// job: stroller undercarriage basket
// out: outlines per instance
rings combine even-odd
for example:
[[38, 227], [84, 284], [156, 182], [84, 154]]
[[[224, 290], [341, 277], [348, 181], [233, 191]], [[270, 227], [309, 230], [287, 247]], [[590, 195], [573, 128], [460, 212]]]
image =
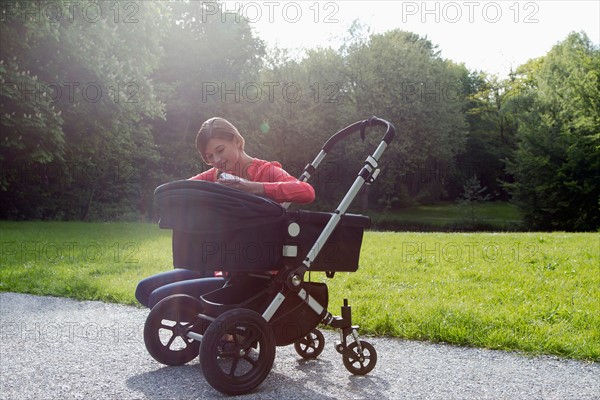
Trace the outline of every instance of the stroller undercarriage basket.
[[[277, 292], [270, 279], [262, 277], [245, 277], [241, 279], [232, 279], [227, 285], [222, 288], [206, 294], [201, 297], [203, 313], [211, 318], [215, 318], [230, 310], [240, 309], [261, 310], [266, 309]], [[285, 346], [293, 343], [307, 335], [324, 317], [313, 312], [302, 299], [297, 296], [287, 296], [269, 323], [277, 346]], [[328, 303], [328, 292], [326, 284], [313, 282], [304, 282], [305, 291], [326, 307]]]

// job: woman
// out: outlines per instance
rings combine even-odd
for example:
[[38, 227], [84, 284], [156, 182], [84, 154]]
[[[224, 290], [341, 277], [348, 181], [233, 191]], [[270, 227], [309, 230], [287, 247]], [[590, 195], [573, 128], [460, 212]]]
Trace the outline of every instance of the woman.
[[[245, 140], [231, 123], [221, 118], [212, 118], [205, 122], [199, 130], [196, 140], [196, 146], [204, 162], [214, 168], [195, 176], [189, 179], [217, 182], [254, 194], [268, 197], [278, 202], [311, 203], [314, 199], [314, 191], [311, 185], [300, 181], [283, 170], [278, 162], [269, 162], [251, 157], [245, 153]], [[242, 179], [219, 179], [221, 173], [226, 173]]]
[[[196, 146], [204, 162], [213, 168], [189, 179], [200, 180], [215, 182], [257, 195], [265, 196], [279, 202], [311, 203], [315, 196], [314, 189], [308, 183], [300, 181], [283, 170], [280, 163], [266, 161], [251, 157], [245, 151], [245, 140], [234, 125], [222, 118], [214, 117], [203, 123], [196, 137]], [[197, 298], [204, 294], [223, 286], [225, 279], [221, 277], [215, 277], [212, 272], [209, 276], [200, 272], [182, 269], [175, 269], [141, 280], [136, 290], [136, 297], [141, 304], [151, 308], [164, 298], [173, 294], [187, 294]]]

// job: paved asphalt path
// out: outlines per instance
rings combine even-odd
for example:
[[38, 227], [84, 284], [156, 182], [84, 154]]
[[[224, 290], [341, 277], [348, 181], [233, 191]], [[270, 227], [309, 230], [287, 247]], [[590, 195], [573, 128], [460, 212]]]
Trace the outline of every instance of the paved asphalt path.
[[[146, 352], [143, 341], [143, 326], [148, 310], [98, 302], [80, 302], [67, 299], [7, 293], [0, 293], [0, 399], [157, 399], [212, 399], [225, 397], [211, 388], [202, 377], [198, 359], [185, 366], [168, 368], [156, 362]], [[326, 349], [317, 360], [305, 361], [297, 356], [292, 346], [278, 348], [274, 366], [269, 376], [253, 393], [238, 397], [244, 399], [425, 399], [526, 399], [587, 400], [600, 399], [600, 364], [560, 360], [553, 357], [529, 357], [511, 353], [381, 338], [369, 339], [378, 351], [379, 359], [375, 370], [365, 377], [353, 376], [346, 371], [339, 355], [333, 349], [334, 334], [326, 333]]]

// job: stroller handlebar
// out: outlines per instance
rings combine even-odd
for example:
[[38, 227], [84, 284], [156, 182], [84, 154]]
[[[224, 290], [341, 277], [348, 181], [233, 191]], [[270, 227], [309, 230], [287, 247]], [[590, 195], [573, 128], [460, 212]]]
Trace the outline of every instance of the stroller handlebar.
[[367, 127], [376, 126], [382, 126], [387, 128], [382, 141], [389, 145], [395, 135], [395, 129], [393, 125], [386, 120], [373, 116], [370, 118], [354, 123], [339, 131], [329, 138], [323, 147], [323, 151], [328, 152], [338, 143], [356, 132], [360, 131], [361, 137], [364, 142], [365, 139], [365, 131]]
[[[365, 131], [367, 127], [378, 126], [382, 126], [386, 127], [386, 131], [379, 146], [381, 153], [386, 146], [389, 145], [395, 135], [395, 129], [393, 125], [386, 120], [373, 116], [370, 118], [356, 122], [339, 131], [330, 137], [323, 146], [322, 149], [313, 162], [308, 164], [298, 179], [304, 182], [308, 181], [310, 177], [314, 174], [317, 168], [321, 162], [333, 147], [338, 143], [356, 132], [360, 132], [362, 140], [365, 141]], [[284, 208], [288, 208], [292, 204], [288, 202], [283, 204]]]

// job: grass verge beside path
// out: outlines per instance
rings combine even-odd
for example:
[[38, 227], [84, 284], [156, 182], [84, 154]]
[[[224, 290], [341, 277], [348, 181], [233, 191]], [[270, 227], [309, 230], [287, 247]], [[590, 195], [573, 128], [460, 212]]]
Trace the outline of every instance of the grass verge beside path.
[[[327, 281], [330, 293], [329, 311], [337, 315], [343, 298], [348, 298], [353, 308], [353, 319], [365, 333], [497, 349], [516, 350], [534, 354], [547, 354], [600, 362], [600, 236], [596, 233], [413, 233], [367, 232], [362, 247], [360, 269], [355, 273], [339, 273], [331, 280], [322, 273], [311, 273], [312, 281]], [[155, 224], [31, 222], [1, 222], [0, 291], [7, 291], [135, 304], [134, 289], [140, 279], [171, 268], [170, 231], [160, 230]]]
[[156, 224], [130, 223], [38, 222], [2, 222], [0, 223], [1, 241], [0, 278], [0, 291], [10, 291], [42, 295], [62, 296], [83, 300], [97, 300], [135, 305], [139, 305], [133, 295], [138, 281], [157, 272], [172, 269], [170, 231], [160, 230]]

